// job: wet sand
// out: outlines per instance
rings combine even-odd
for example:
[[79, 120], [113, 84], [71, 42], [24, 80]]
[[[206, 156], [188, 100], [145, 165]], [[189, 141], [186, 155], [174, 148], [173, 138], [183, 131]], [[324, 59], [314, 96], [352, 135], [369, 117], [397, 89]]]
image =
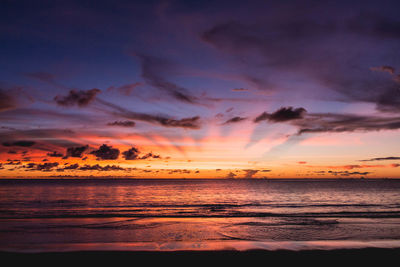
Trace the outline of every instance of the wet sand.
[[158, 264], [164, 264], [169, 262], [186, 264], [184, 265], [189, 266], [195, 264], [218, 262], [241, 263], [255, 263], [264, 265], [270, 263], [274, 265], [286, 264], [291, 266], [295, 266], [299, 264], [316, 265], [337, 263], [338, 264], [349, 263], [358, 265], [361, 264], [380, 264], [384, 266], [397, 262], [400, 257], [400, 248], [391, 249], [371, 248], [363, 249], [314, 250], [293, 251], [289, 250], [279, 250], [275, 251], [261, 250], [253, 250], [241, 251], [233, 250], [211, 251], [88, 251], [66, 252], [23, 253], [13, 252], [0, 252], [0, 256], [4, 263], [8, 261], [14, 265], [18, 263], [31, 264], [35, 263], [46, 264], [78, 264], [84, 262], [92, 264], [111, 264], [119, 263], [139, 265]]

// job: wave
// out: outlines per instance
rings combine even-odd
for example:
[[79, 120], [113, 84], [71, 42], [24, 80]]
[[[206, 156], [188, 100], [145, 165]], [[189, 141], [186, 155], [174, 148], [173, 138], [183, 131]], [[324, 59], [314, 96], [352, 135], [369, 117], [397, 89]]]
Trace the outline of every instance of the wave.
[[246, 222], [237, 223], [234, 225], [241, 226], [259, 226], [263, 227], [274, 226], [295, 225], [314, 225], [318, 226], [331, 225], [335, 225], [339, 224], [339, 221], [335, 219], [324, 220], [318, 219], [302, 218], [296, 219], [292, 219], [288, 218], [287, 220], [282, 220], [271, 222], [250, 221]]
[[268, 212], [253, 212], [216, 210], [211, 212], [198, 210], [193, 211], [175, 210], [150, 210], [144, 209], [142, 210], [119, 210], [85, 211], [66, 211], [53, 210], [36, 212], [26, 211], [2, 211], [0, 214], [0, 219], [12, 219], [19, 218], [32, 219], [36, 218], [40, 219], [51, 218], [132, 218], [245, 218], [249, 217], [258, 218], [400, 218], [400, 211], [375, 211], [371, 212], [365, 211], [352, 211], [330, 212], [306, 212], [290, 213]]
[[232, 211], [239, 210], [242, 208], [254, 208], [263, 210], [280, 209], [289, 209], [294, 211], [297, 209], [308, 209], [319, 208], [329, 210], [338, 209], [342, 208], [347, 211], [361, 208], [370, 210], [372, 209], [378, 211], [400, 209], [400, 204], [327, 204], [303, 204], [287, 203], [283, 204], [279, 203], [273, 203], [265, 204], [257, 203], [235, 204], [165, 204], [143, 203], [145, 204], [129, 205], [108, 205], [101, 207], [108, 209], [116, 209], [120, 210], [127, 209], [127, 210], [134, 209], [147, 209], [151, 210], [153, 209], [176, 210], [181, 209], [183, 214], [187, 210], [191, 209], [204, 211], [215, 212]]

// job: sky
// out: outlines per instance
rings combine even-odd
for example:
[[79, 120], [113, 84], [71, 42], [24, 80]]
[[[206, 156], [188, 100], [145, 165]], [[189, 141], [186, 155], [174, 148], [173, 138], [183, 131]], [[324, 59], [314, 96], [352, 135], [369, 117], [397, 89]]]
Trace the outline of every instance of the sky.
[[399, 1], [180, 1], [115, 1], [1, 0], [0, 16], [0, 177], [101, 177], [174, 178], [400, 178], [400, 34]]

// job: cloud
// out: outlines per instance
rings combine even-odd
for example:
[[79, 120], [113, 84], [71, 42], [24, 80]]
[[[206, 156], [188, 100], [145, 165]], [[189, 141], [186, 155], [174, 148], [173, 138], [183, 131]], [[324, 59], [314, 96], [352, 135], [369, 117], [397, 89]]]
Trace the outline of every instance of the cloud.
[[266, 112], [264, 112], [258, 116], [254, 119], [254, 122], [257, 123], [264, 120], [268, 120], [269, 116], [270, 115]]
[[[24, 147], [29, 147], [27, 146], [32, 145], [32, 150], [39, 151], [45, 151], [45, 153], [51, 153], [55, 151], [59, 151], [68, 147], [73, 147], [82, 145], [77, 142], [82, 135], [87, 133], [78, 133], [68, 129], [40, 128], [35, 129], [19, 130], [12, 129], [10, 130], [0, 132], [0, 140], [4, 140], [5, 145], [16, 145]], [[31, 142], [35, 142], [34, 146]]]
[[98, 158], [104, 160], [113, 160], [117, 159], [120, 153], [119, 149], [113, 148], [112, 147], [105, 144], [103, 144], [103, 145], [98, 148], [100, 149], [91, 152], [89, 153], [94, 155]]
[[347, 165], [328, 166], [306, 166], [308, 167], [319, 168], [338, 169], [351, 170], [355, 169], [374, 168], [396, 168], [400, 166], [400, 164], [389, 164], [385, 165], [381, 164], [372, 165], [366, 164], [358, 165], [360, 164], [349, 164]]
[[127, 119], [143, 121], [150, 123], [156, 124], [167, 127], [176, 127], [192, 129], [200, 129], [200, 116], [195, 116], [186, 118], [178, 119], [172, 118], [168, 116], [160, 115], [156, 115], [144, 113], [135, 112], [128, 110], [116, 105], [103, 100], [98, 99], [98, 102], [102, 104], [106, 107], [111, 109], [111, 115], [122, 117]]
[[[328, 16], [321, 18], [318, 10], [320, 6], [316, 4], [316, 8], [299, 9], [285, 8], [284, 16], [265, 15], [258, 19], [243, 21], [228, 21], [216, 24], [203, 32], [200, 37], [205, 42], [235, 59], [237, 64], [244, 65], [244, 69], [253, 71], [264, 78], [255, 80], [255, 83], [260, 84], [259, 89], [265, 88], [276, 92], [286, 90], [285, 83], [294, 77], [297, 81], [299, 77], [306, 82], [326, 88], [336, 94], [331, 96], [335, 101], [354, 102], [366, 102], [375, 104], [378, 111], [389, 112], [400, 112], [400, 91], [398, 87], [400, 76], [388, 77], [377, 74], [371, 75], [369, 66], [374, 62], [397, 61], [391, 59], [396, 57], [396, 51], [392, 49], [393, 45], [400, 46], [400, 19], [371, 12], [351, 12], [343, 19], [334, 12], [335, 16]], [[395, 68], [388, 64], [372, 69], [387, 72], [393, 75]], [[274, 76], [277, 72], [288, 77], [283, 80]], [[338, 39], [343, 40], [354, 40], [354, 42], [337, 42]], [[275, 86], [268, 86], [262, 81], [267, 81]], [[327, 98], [327, 93], [318, 97]]]
[[40, 171], [47, 172], [51, 171], [60, 164], [58, 162], [54, 162], [50, 163], [51, 162], [45, 162], [47, 163], [40, 164], [32, 163], [28, 163], [28, 164], [23, 166], [23, 168], [26, 168], [27, 170], [36, 171]]
[[9, 93], [4, 91], [5, 90], [0, 89], [0, 112], [15, 108], [16, 106], [15, 99]]
[[70, 90], [68, 95], [66, 96], [56, 96], [54, 99], [58, 105], [63, 106], [74, 106], [76, 105], [80, 107], [84, 107], [86, 106], [94, 100], [97, 94], [101, 92], [101, 90], [99, 89], [93, 88], [95, 89], [85, 90]]
[[4, 142], [1, 144], [4, 146], [8, 146], [6, 147], [15, 146], [26, 147], [30, 147], [34, 145], [35, 145], [36, 142], [34, 141], [22, 140], [18, 140], [20, 141]]
[[84, 146], [74, 147], [71, 147], [67, 148], [66, 155], [66, 157], [78, 157], [78, 158], [82, 157], [83, 152], [87, 150], [88, 149], [88, 145]]
[[151, 152], [148, 153], [142, 156], [139, 155], [140, 153], [139, 149], [135, 147], [133, 147], [122, 153], [125, 160], [142, 160], [151, 158], [158, 159], [162, 157], [160, 155], [156, 155]]
[[234, 92], [245, 92], [249, 91], [249, 89], [243, 88], [235, 88], [231, 90]]
[[139, 152], [138, 148], [134, 147], [130, 148], [129, 150], [122, 152], [123, 156], [125, 159], [126, 160], [136, 160], [139, 156]]
[[242, 117], [241, 117], [238, 116], [234, 117], [230, 119], [229, 119], [223, 124], [226, 124], [237, 123], [247, 119], [248, 118]]
[[135, 126], [135, 122], [133, 121], [115, 121], [113, 122], [107, 123], [108, 126], [114, 126], [129, 127], [133, 127]]
[[395, 68], [390, 66], [380, 66], [378, 67], [372, 67], [370, 68], [373, 72], [374, 71], [389, 72], [388, 73], [393, 75], [395, 72]]
[[400, 157], [390, 156], [388, 157], [382, 157], [368, 159], [362, 160], [359, 160], [363, 162], [372, 161], [378, 161], [393, 160], [400, 160]]
[[187, 128], [196, 129], [200, 128], [199, 123], [200, 118], [199, 116], [195, 116], [193, 117], [178, 119], [179, 120], [175, 119], [165, 118], [160, 117], [156, 118], [159, 123], [164, 126], [169, 127], [178, 127]]
[[191, 170], [183, 169], [171, 169], [173, 170], [169, 170], [168, 174], [180, 173], [181, 174], [190, 174], [191, 172]]
[[142, 85], [142, 83], [140, 82], [135, 82], [137, 83], [125, 84], [127, 85], [117, 86], [119, 87], [112, 86], [108, 88], [107, 87], [107, 91], [117, 91], [121, 93], [122, 95], [127, 96], [131, 95], [132, 93], [135, 89], [136, 88]]
[[198, 98], [190, 94], [187, 89], [180, 86], [174, 83], [169, 81], [163, 77], [165, 72], [173, 68], [173, 64], [167, 60], [155, 57], [154, 56], [142, 55], [137, 54], [136, 56], [139, 58], [141, 65], [142, 72], [142, 76], [148, 84], [167, 93], [174, 98], [179, 101], [192, 104], [198, 104]]
[[235, 173], [231, 172], [229, 172], [226, 177], [228, 179], [232, 179], [236, 177], [237, 175]]
[[334, 133], [345, 132], [365, 132], [387, 130], [395, 130], [400, 129], [400, 116], [387, 116], [365, 115], [348, 114], [328, 113], [307, 113], [304, 108], [293, 109], [291, 106], [287, 108], [281, 108], [273, 113], [264, 112], [254, 119], [254, 122], [259, 122], [265, 120], [276, 122], [287, 122], [290, 124], [299, 128], [297, 135], [300, 135], [308, 133], [321, 133], [330, 132]]
[[77, 163], [69, 165], [63, 167], [64, 170], [74, 170], [79, 168], [79, 164]]
[[299, 135], [306, 133], [338, 132], [354, 132], [359, 131], [366, 132], [370, 131], [391, 130], [400, 129], [400, 117], [367, 116], [348, 114], [320, 113], [313, 113], [315, 114], [310, 114], [305, 118], [301, 120], [297, 120], [292, 123], [300, 128], [298, 132]]
[[92, 165], [90, 165], [86, 164], [86, 165], [79, 167], [78, 170], [85, 171], [122, 171], [127, 169], [121, 167], [117, 165], [110, 165], [102, 166], [98, 164]]
[[293, 120], [302, 119], [306, 113], [307, 111], [303, 108], [299, 108], [293, 109], [293, 107], [281, 107], [281, 108], [274, 112], [269, 114], [269, 113], [264, 112], [254, 119], [254, 123], [255, 121], [256, 123], [261, 121], [266, 120], [273, 122], [283, 122]]
[[158, 159], [162, 157], [160, 155], [156, 155], [150, 152], [140, 157], [140, 159], [146, 159], [151, 158]]
[[65, 156], [61, 153], [54, 151], [55, 152], [51, 152], [47, 153], [47, 156], [52, 157], [61, 157]]
[[372, 173], [373, 172], [360, 172], [356, 171], [358, 172], [341, 171], [329, 171], [327, 172], [335, 176], [344, 176], [361, 175], [368, 175]]
[[368, 168], [384, 168], [388, 166], [382, 165], [362, 165], [352, 164], [350, 165], [334, 166], [328, 166], [328, 168], [333, 168], [344, 169], [353, 170], [351, 169]]
[[[246, 24], [238, 21], [230, 21], [218, 24], [203, 32], [201, 36], [202, 40], [213, 45], [220, 50], [234, 54], [240, 57], [243, 55], [250, 55], [254, 52], [260, 55], [262, 60], [269, 65], [282, 67], [297, 64], [305, 59], [308, 55], [297, 54], [313, 48], [298, 45], [305, 40], [317, 40], [325, 38], [329, 35], [332, 35], [335, 30], [335, 24], [328, 22], [324, 23], [315, 21], [297, 16], [283, 21], [275, 21], [252, 23], [250, 22]], [[248, 57], [247, 61], [255, 58]], [[280, 54], [280, 52], [286, 52], [286, 54]]]
[[261, 170], [249, 169], [246, 169], [242, 171], [245, 171], [245, 173], [243, 178], [253, 178], [255, 174], [256, 174]]

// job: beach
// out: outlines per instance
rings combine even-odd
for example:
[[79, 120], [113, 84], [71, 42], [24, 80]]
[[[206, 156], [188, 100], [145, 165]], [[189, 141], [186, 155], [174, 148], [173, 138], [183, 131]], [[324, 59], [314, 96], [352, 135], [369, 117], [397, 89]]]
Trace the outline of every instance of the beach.
[[52, 264], [61, 261], [65, 264], [74, 264], [85, 261], [91, 264], [113, 264], [118, 263], [139, 265], [175, 263], [188, 265], [205, 263], [268, 264], [293, 266], [291, 265], [305, 264], [315, 266], [328, 263], [331, 264], [378, 264], [386, 266], [398, 261], [400, 254], [400, 249], [390, 249], [366, 248], [364, 249], [317, 250], [294, 251], [288, 250], [269, 251], [265, 250], [259, 250], [237, 251], [232, 250], [216, 251], [175, 251], [171, 252], [149, 251], [92, 251], [70, 252], [36, 253], [13, 253], [1, 252], [0, 256], [3, 261], [9, 261], [14, 264], [19, 263], [27, 263]]

